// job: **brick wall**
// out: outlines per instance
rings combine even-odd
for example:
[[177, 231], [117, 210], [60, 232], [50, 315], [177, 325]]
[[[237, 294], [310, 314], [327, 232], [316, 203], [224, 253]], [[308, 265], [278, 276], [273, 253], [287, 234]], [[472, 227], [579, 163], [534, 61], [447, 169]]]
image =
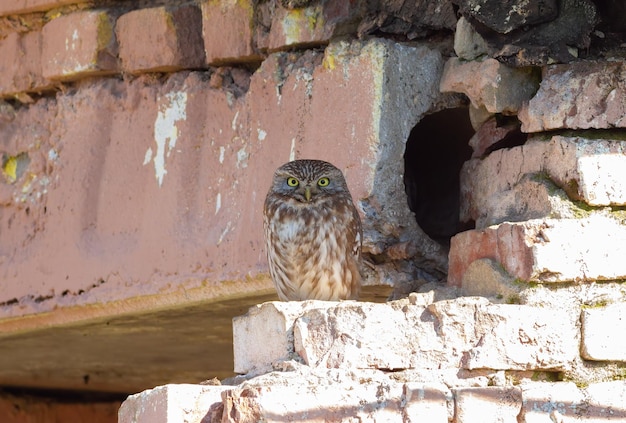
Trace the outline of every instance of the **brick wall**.
[[[0, 384], [128, 392], [166, 384], [128, 399], [120, 413], [121, 421], [197, 419], [252, 421], [350, 419], [410, 421], [424, 415], [435, 421], [480, 422], [487, 411], [501, 421], [624, 419], [624, 326], [624, 183], [625, 71], [623, 55], [611, 48], [595, 50], [588, 40], [614, 40], [612, 24], [593, 32], [597, 9], [587, 0], [569, 39], [535, 46], [515, 31], [504, 37], [474, 30], [474, 10], [459, 6], [466, 18], [457, 19], [451, 3], [418, 1], [413, 8], [394, 7], [395, 2], [319, 1], [297, 9], [278, 1], [118, 2], [95, 4], [43, 0], [0, 4], [0, 118], [2, 170], [0, 177], [0, 337], [6, 350], [0, 360]], [[232, 369], [202, 367], [208, 335], [223, 347], [220, 361], [230, 361], [229, 317], [272, 292], [265, 265], [260, 209], [273, 169], [287, 160], [306, 157], [331, 160], [343, 170], [365, 224], [365, 253], [377, 263], [366, 276], [367, 284], [384, 284], [433, 293], [386, 304], [266, 304], [234, 322], [234, 370], [251, 380], [238, 386], [166, 385], [170, 382], [197, 382]], [[470, 229], [454, 235], [448, 247], [432, 240], [417, 226], [405, 194], [405, 144], [424, 115], [466, 106], [475, 134], [468, 142], [474, 154], [461, 168], [459, 218]], [[168, 332], [183, 331], [165, 359], [154, 346], [168, 340]], [[536, 25], [573, 25], [566, 18], [577, 6], [567, 3], [556, 19]], [[73, 351], [73, 365], [66, 366], [68, 351]]]
[[[409, 47], [381, 39], [328, 42], [346, 31], [353, 31], [366, 10], [361, 2], [326, 3], [304, 10], [244, 2], [199, 2], [131, 9], [129, 4], [92, 7], [43, 3], [31, 7], [47, 11], [3, 18], [5, 36], [0, 42], [5, 59], [0, 65], [0, 95], [3, 101], [3, 203], [2, 228], [8, 235], [3, 251], [14, 258], [7, 268], [0, 303], [16, 307], [3, 307], [0, 314], [7, 317], [55, 310], [59, 305], [113, 302], [156, 293], [154, 306], [171, 303], [171, 296], [183, 291], [193, 300], [207, 300], [226, 293], [253, 294], [269, 289], [261, 228], [261, 206], [274, 168], [294, 157], [330, 159], [343, 170], [365, 217], [367, 250], [384, 258], [385, 249], [410, 237], [420, 238], [418, 249], [424, 263], [440, 273], [447, 267], [447, 251], [421, 233], [406, 205], [402, 177], [404, 143], [412, 127], [443, 98], [437, 86], [443, 63], [441, 52], [423, 45]], [[417, 69], [408, 76], [400, 71], [407, 68]], [[25, 23], [15, 29], [14, 19]], [[229, 289], [221, 281], [234, 281]]]

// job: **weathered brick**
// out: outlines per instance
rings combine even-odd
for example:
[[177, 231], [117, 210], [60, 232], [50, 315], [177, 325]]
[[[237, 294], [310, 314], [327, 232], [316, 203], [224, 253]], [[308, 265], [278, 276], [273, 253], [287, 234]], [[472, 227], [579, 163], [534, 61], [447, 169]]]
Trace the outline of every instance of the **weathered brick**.
[[590, 384], [584, 390], [586, 397], [586, 407], [583, 408], [584, 412], [585, 422], [589, 422], [600, 423], [608, 421], [617, 421], [622, 422], [626, 421], [626, 408], [624, 406], [626, 395], [626, 380], [616, 380], [614, 381], [603, 382]]
[[[472, 157], [482, 157], [497, 143], [510, 136], [519, 128], [519, 124], [511, 123], [501, 125], [494, 116], [489, 115], [483, 123], [481, 123], [475, 134], [470, 139], [468, 143], [473, 149]], [[470, 115], [474, 114], [478, 111], [476, 108], [471, 108]]]
[[402, 412], [402, 423], [414, 423], [426, 421], [430, 423], [446, 423], [449, 421], [448, 417], [448, 400], [452, 401], [452, 396], [449, 389], [443, 384], [431, 383], [408, 382], [403, 387], [403, 393], [402, 402], [404, 405]]
[[199, 423], [207, 423], [220, 422], [223, 410], [222, 399], [222, 392], [233, 387], [225, 386], [195, 385], [189, 384], [168, 384], [151, 389], [129, 396], [122, 404], [118, 413], [118, 423], [172, 423], [176, 422]]
[[494, 59], [489, 58], [483, 61], [462, 62], [459, 58], [453, 57], [446, 62], [440, 85], [441, 92], [458, 92], [466, 94], [475, 107], [483, 106], [492, 113], [516, 114], [524, 101], [528, 101], [535, 93], [539, 85], [539, 77], [530, 69], [510, 68]]
[[0, 16], [3, 16], [17, 14], [23, 14], [40, 11], [43, 11], [70, 4], [80, 3], [80, 0], [13, 0], [9, 1], [4, 1], [0, 2]]
[[44, 78], [42, 74], [41, 61], [41, 31], [32, 31], [24, 34], [12, 33], [8, 34], [6, 38], [0, 40], [0, 74], [0, 97], [7, 97], [20, 92], [39, 91], [47, 89], [51, 87], [52, 83]]
[[373, 371], [349, 372], [333, 369], [325, 369], [319, 372], [311, 372], [305, 368], [287, 372], [275, 372], [263, 375], [248, 381], [224, 393], [224, 412], [222, 422], [275, 422], [296, 421], [313, 423], [359, 421], [370, 422], [401, 421], [402, 407], [403, 385], [390, 379], [382, 372]]
[[539, 219], [516, 223], [507, 222], [480, 230], [472, 230], [456, 234], [451, 241], [448, 282], [452, 286], [460, 286], [465, 271], [472, 262], [480, 258], [490, 258], [502, 264], [504, 268], [511, 276], [527, 281], [556, 282], [604, 280], [622, 279], [626, 277], [626, 262], [622, 259], [626, 253], [626, 226], [610, 216], [593, 213], [590, 217], [578, 219]]
[[294, 355], [293, 334], [293, 323], [298, 317], [308, 310], [318, 307], [328, 307], [333, 304], [315, 301], [301, 303], [297, 302], [274, 302], [262, 304], [250, 309], [246, 315], [233, 318], [234, 372], [239, 373], [259, 372], [269, 370], [274, 362], [290, 359]]
[[[383, 369], [434, 368], [450, 366], [459, 361], [459, 357], [444, 352], [444, 341], [438, 338], [433, 328], [435, 319], [426, 310], [423, 306], [408, 306], [403, 309], [385, 304], [361, 303], [349, 303], [345, 302], [331, 308], [320, 308], [309, 310], [297, 319], [294, 324], [294, 350], [308, 366], [326, 368], [370, 368]], [[468, 342], [464, 338], [459, 342]], [[413, 354], [405, 354], [409, 350]]]
[[[564, 311], [517, 305], [495, 305], [483, 298], [470, 297], [437, 302], [427, 306], [409, 305], [402, 303], [379, 304], [354, 302], [332, 303], [316, 302], [294, 303], [268, 303], [252, 308], [248, 314], [234, 320], [235, 371], [240, 373], [271, 369], [275, 363], [298, 356], [312, 368], [439, 369], [461, 367], [468, 369], [558, 370], [566, 369], [578, 355], [578, 332]], [[553, 319], [559, 324], [548, 325]]]
[[503, 387], [493, 386], [491, 387], [474, 387], [453, 389], [455, 401], [455, 423], [481, 423], [486, 421], [506, 423], [518, 423], [517, 417], [521, 410], [522, 404], [522, 395], [520, 387]]
[[567, 196], [594, 206], [617, 206], [626, 204], [626, 144], [618, 139], [589, 139], [578, 137], [553, 136], [547, 141], [533, 139], [521, 146], [494, 151], [484, 159], [473, 159], [465, 163], [461, 171], [461, 221], [475, 220], [477, 229], [506, 221], [520, 221], [550, 216], [565, 218], [580, 215], [581, 210], [568, 200]]
[[579, 332], [565, 310], [518, 305], [502, 304], [493, 304], [477, 311], [475, 324], [482, 335], [479, 343], [468, 351], [463, 367], [471, 369], [549, 370], [564, 370], [569, 368], [578, 356]]
[[521, 423], [534, 423], [557, 422], [578, 421], [579, 418], [585, 416], [586, 404], [584, 396], [574, 383], [570, 382], [529, 382], [521, 384], [522, 396], [522, 410], [518, 421]]
[[358, 22], [357, 18], [362, 11], [359, 2], [343, 1], [333, 1], [312, 4], [305, 8], [287, 9], [280, 7], [276, 8], [273, 17], [269, 37], [269, 49], [276, 50], [290, 48], [300, 45], [323, 44], [329, 42], [332, 37], [354, 31]]
[[117, 21], [116, 32], [119, 43], [119, 56], [124, 70], [131, 73], [173, 71], [186, 68], [199, 68], [204, 66], [205, 62], [204, 51], [202, 39], [202, 21], [200, 9], [195, 5], [169, 6], [135, 10], [122, 15]]
[[626, 361], [626, 340], [623, 335], [626, 331], [626, 303], [617, 303], [604, 307], [584, 308], [582, 311], [582, 343], [581, 348], [583, 357], [590, 360], [601, 361]]
[[564, 128], [579, 129], [593, 128], [598, 129], [626, 127], [626, 103], [623, 99], [626, 95], [626, 64], [622, 61], [579, 61], [564, 65], [555, 65], [547, 67], [544, 73], [539, 90], [533, 98], [520, 110], [519, 117], [524, 132], [539, 132]]
[[463, 275], [461, 286], [463, 295], [474, 296], [496, 297], [508, 302], [513, 302], [518, 296], [520, 289], [519, 285], [514, 283], [514, 278], [507, 274], [500, 264], [489, 258], [482, 258], [476, 260], [469, 264]]
[[258, 61], [262, 57], [255, 44], [254, 17], [254, 1], [250, 0], [227, 2], [216, 0], [212, 0], [201, 3], [202, 15], [202, 31], [207, 64], [218, 65], [228, 63], [237, 63], [251, 61]]
[[68, 80], [81, 78], [87, 75], [108, 74], [117, 72], [117, 46], [114, 33], [114, 18], [105, 11], [85, 11], [64, 15], [49, 22], [44, 27], [42, 33], [43, 42], [42, 57], [42, 72], [44, 77], [57, 80]]

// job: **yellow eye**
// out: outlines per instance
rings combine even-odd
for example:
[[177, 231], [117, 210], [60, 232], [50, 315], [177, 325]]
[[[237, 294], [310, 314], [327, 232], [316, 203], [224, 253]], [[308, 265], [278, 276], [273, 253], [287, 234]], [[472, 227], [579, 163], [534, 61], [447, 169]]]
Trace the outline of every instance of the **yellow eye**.
[[291, 187], [297, 187], [299, 185], [299, 181], [295, 178], [291, 177], [287, 179], [287, 184]]
[[329, 178], [323, 177], [318, 180], [318, 184], [320, 187], [324, 187], [328, 186], [330, 182]]

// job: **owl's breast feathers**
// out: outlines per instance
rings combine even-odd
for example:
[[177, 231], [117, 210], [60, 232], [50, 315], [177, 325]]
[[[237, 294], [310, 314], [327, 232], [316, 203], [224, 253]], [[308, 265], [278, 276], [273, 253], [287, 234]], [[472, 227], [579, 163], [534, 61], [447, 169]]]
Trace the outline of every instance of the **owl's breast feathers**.
[[266, 204], [265, 221], [269, 264], [272, 277], [277, 283], [278, 292], [281, 299], [294, 300], [315, 299], [330, 300], [357, 298], [360, 285], [360, 276], [358, 269], [361, 245], [361, 226], [359, 217], [349, 196], [336, 196], [304, 207], [289, 201], [278, 204]]

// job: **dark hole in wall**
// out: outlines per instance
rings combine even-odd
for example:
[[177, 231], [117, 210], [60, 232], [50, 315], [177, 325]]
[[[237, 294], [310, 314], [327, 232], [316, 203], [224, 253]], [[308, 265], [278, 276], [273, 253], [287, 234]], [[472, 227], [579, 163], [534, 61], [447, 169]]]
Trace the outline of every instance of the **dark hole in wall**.
[[473, 227], [473, 222], [462, 225], [459, 220], [460, 198], [460, 188], [459, 175], [462, 164], [471, 157], [472, 150], [468, 143], [474, 132], [470, 122], [468, 108], [453, 108], [440, 111], [424, 117], [412, 130], [406, 144], [404, 181], [409, 207], [414, 212], [418, 224], [427, 235], [444, 246], [448, 246], [452, 236], [459, 232]]

